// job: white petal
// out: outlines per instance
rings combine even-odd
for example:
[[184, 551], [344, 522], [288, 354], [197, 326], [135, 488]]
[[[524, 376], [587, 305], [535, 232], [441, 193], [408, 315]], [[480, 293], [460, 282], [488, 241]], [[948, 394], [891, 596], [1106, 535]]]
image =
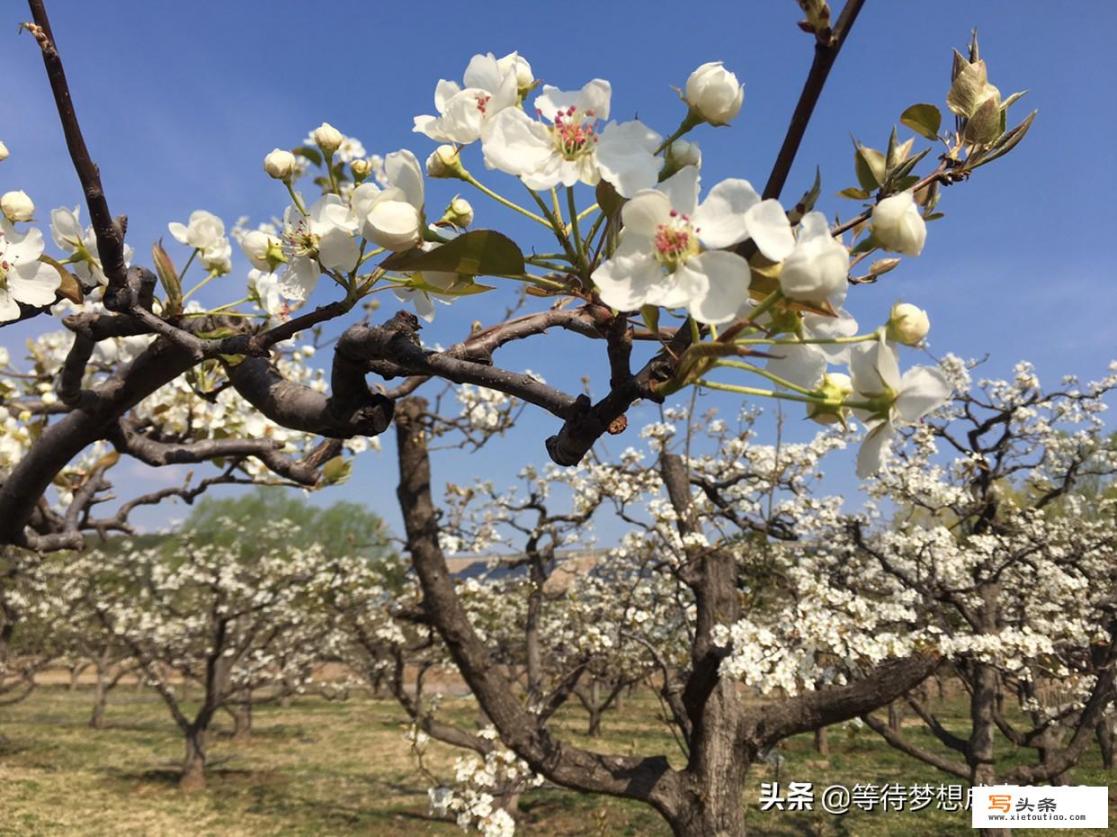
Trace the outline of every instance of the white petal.
[[939, 370], [931, 367], [920, 366], [911, 368], [903, 375], [899, 396], [895, 403], [896, 412], [906, 421], [915, 422], [945, 403], [952, 393], [952, 387], [943, 373]]
[[894, 433], [893, 425], [887, 421], [882, 421], [870, 430], [863, 441], [858, 453], [856, 469], [857, 476], [862, 479], [870, 477], [880, 469], [886, 448], [890, 442]]
[[655, 236], [658, 226], [670, 220], [671, 205], [666, 195], [659, 191], [648, 189], [637, 194], [623, 205], [621, 212], [624, 231], [634, 233], [650, 240]]
[[775, 356], [767, 360], [766, 368], [769, 372], [798, 386], [812, 390], [819, 386], [827, 367], [827, 356], [814, 344], [788, 344], [768, 347], [767, 351]]
[[418, 209], [422, 209], [424, 205], [424, 185], [421, 168], [414, 154], [410, 150], [404, 149], [387, 155], [384, 162], [386, 174], [391, 185], [402, 190], [408, 202]]
[[580, 112], [601, 120], [608, 120], [610, 111], [611, 95], [611, 86], [608, 81], [601, 79], [595, 79], [584, 85], [578, 94], [575, 105]]
[[313, 260], [305, 257], [296, 257], [289, 264], [287, 269], [280, 278], [279, 287], [280, 292], [285, 298], [301, 301], [305, 301], [313, 291], [318, 281], [319, 273], [317, 265]]
[[483, 149], [486, 165], [513, 175], [521, 175], [535, 172], [543, 168], [554, 154], [550, 133], [547, 127], [531, 119], [519, 109], [507, 108], [486, 122], [483, 134]]
[[470, 61], [462, 78], [466, 87], [479, 88], [491, 92], [496, 90], [500, 87], [502, 76], [496, 58], [492, 53], [474, 55]]
[[56, 269], [39, 261], [18, 266], [8, 273], [7, 280], [11, 295], [18, 301], [28, 305], [39, 306], [49, 305], [55, 301], [55, 292], [60, 285], [61, 277]]
[[7, 322], [19, 319], [21, 312], [19, 306], [7, 288], [0, 287], [0, 322]]
[[[690, 259], [676, 271], [676, 278], [685, 287], [693, 287], [687, 307], [692, 316], [701, 322], [712, 324], [721, 324], [735, 319], [748, 300], [748, 290], [751, 276], [747, 262], [741, 256], [725, 251], [716, 250], [705, 252]], [[697, 280], [696, 276], [702, 276], [704, 280]]]
[[696, 211], [699, 186], [699, 173], [696, 166], [686, 166], [659, 184], [657, 188], [667, 195], [673, 208], [680, 213], [688, 216], [693, 217]]
[[435, 95], [434, 99], [436, 108], [440, 114], [445, 112], [448, 101], [460, 92], [461, 88], [456, 82], [447, 80], [440, 80], [436, 86]]
[[355, 268], [359, 259], [359, 248], [353, 237], [342, 229], [333, 229], [319, 239], [319, 259], [322, 265], [326, 268], [348, 273]]
[[187, 244], [188, 238], [188, 227], [180, 222], [172, 222], [168, 224], [168, 230], [174, 239], [183, 244]]
[[656, 185], [663, 161], [653, 153], [662, 141], [661, 136], [638, 121], [634, 120], [623, 123], [610, 123], [602, 133], [594, 155], [602, 177], [613, 185], [622, 197], [630, 197], [642, 189], [648, 189]]
[[746, 222], [750, 236], [762, 254], [774, 261], [781, 261], [791, 253], [795, 246], [795, 238], [783, 208], [777, 200], [769, 199], [760, 202], [746, 211]]
[[744, 240], [750, 234], [745, 213], [760, 202], [760, 197], [746, 179], [726, 179], [714, 186], [694, 214], [694, 222], [701, 240], [707, 247], [716, 249], [725, 248]]
[[408, 202], [396, 200], [382, 200], [375, 204], [369, 214], [365, 228], [367, 236], [379, 245], [395, 251], [407, 250], [417, 245], [421, 239], [420, 212]]
[[646, 304], [656, 304], [652, 301], [662, 295], [665, 285], [669, 280], [656, 260], [651, 255], [639, 254], [629, 258], [614, 258], [605, 262], [594, 271], [592, 278], [598, 288], [600, 297], [605, 304], [619, 311], [633, 311]]

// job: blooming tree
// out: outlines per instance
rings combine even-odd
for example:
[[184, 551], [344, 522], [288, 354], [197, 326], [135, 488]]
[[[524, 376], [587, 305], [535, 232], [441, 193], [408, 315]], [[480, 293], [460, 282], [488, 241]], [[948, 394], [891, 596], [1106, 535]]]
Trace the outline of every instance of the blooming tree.
[[[867, 206], [833, 227], [814, 207], [822, 191], [817, 181], [790, 210], [778, 203], [812, 107], [863, 2], [849, 2], [832, 26], [826, 3], [810, 3], [803, 27], [814, 38], [816, 57], [777, 161], [762, 191], [738, 177], [700, 188], [701, 153], [689, 135], [703, 125], [726, 126], [740, 114], [744, 85], [718, 61], [702, 65], [686, 80], [680, 125], [664, 134], [638, 120], [612, 121], [614, 90], [601, 78], [568, 92], [539, 82], [524, 55], [475, 55], [461, 80], [437, 84], [434, 115], [415, 117], [415, 132], [440, 143], [423, 165], [410, 149], [369, 156], [360, 142], [323, 122], [300, 146], [268, 152], [263, 167], [287, 198], [271, 223], [231, 225], [204, 209], [168, 224], [172, 249], [154, 245], [150, 270], [133, 265], [124, 217], [114, 217], [76, 116], [57, 44], [41, 0], [31, 0], [28, 30], [39, 46], [87, 207], [50, 212], [51, 256], [31, 197], [20, 188], [3, 194], [4, 322], [57, 314], [67, 332], [50, 340], [52, 361], [36, 373], [37, 392], [8, 397], [5, 437], [12, 437], [0, 499], [3, 542], [43, 549], [79, 547], [85, 532], [123, 526], [121, 517], [97, 518], [88, 509], [106, 499], [106, 451], [154, 465], [217, 462], [224, 482], [261, 478], [319, 487], [345, 475], [344, 453], [359, 450], [389, 426], [395, 401], [434, 379], [495, 390], [550, 413], [562, 423], [546, 444], [555, 464], [577, 464], [605, 432], [622, 433], [627, 409], [640, 398], [658, 402], [689, 385], [808, 402], [820, 416], [851, 407], [872, 427], [861, 468], [870, 471], [898, 423], [913, 421], [947, 396], [947, 383], [932, 370], [899, 371], [894, 347], [918, 342], [927, 329], [925, 317], [894, 318], [887, 347], [870, 349], [881, 329], [860, 330], [844, 306], [849, 283], [871, 281], [898, 265], [899, 255], [876, 260], [860, 277], [850, 272], [873, 253], [919, 254], [942, 187], [964, 179], [1020, 142], [1031, 120], [1008, 129], [1005, 114], [1019, 96], [1000, 97], [974, 42], [967, 56], [956, 55], [947, 104], [956, 117], [953, 130], [944, 129], [938, 107], [919, 103], [901, 114], [903, 124], [940, 147], [937, 165], [921, 176], [916, 167], [934, 151], [892, 134], [886, 151], [856, 146], [857, 186], [842, 193]], [[520, 339], [540, 339], [554, 328], [605, 344], [610, 389], [597, 399], [567, 393], [494, 358]], [[346, 319], [386, 290], [430, 321], [437, 303], [468, 305], [503, 286], [526, 291], [534, 310], [473, 331], [448, 349], [423, 345], [415, 318], [401, 311], [382, 325]], [[534, 222], [558, 249], [547, 254], [492, 229], [469, 230], [477, 213], [460, 194], [440, 213], [428, 205], [429, 178], [457, 181], [484, 199]], [[219, 305], [201, 305], [199, 291], [227, 287], [235, 241], [252, 265], [245, 293]], [[337, 322], [328, 374], [313, 367], [292, 341]], [[481, 180], [467, 167], [476, 151], [485, 166], [520, 180], [530, 201], [525, 207]], [[62, 508], [44, 497], [61, 481], [71, 487]], [[741, 384], [714, 373], [759, 377], [761, 386]], [[852, 387], [830, 367], [854, 364]], [[180, 397], [177, 410], [160, 406], [170, 391]], [[369, 387], [369, 372], [398, 385]]]

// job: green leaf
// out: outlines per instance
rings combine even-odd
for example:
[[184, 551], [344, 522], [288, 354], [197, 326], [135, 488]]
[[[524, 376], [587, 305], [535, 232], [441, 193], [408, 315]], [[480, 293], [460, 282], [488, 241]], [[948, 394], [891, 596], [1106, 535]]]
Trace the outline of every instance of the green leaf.
[[296, 155], [303, 157], [317, 166], [323, 165], [323, 158], [319, 149], [311, 146], [301, 146], [293, 149], [292, 153]]
[[871, 193], [869, 191], [852, 187], [848, 187], [848, 188], [841, 190], [838, 194], [842, 197], [855, 200], [865, 200], [869, 198]]
[[645, 305], [641, 307], [641, 317], [647, 329], [654, 334], [657, 334], [659, 329], [659, 320], [660, 310], [658, 306], [650, 305]]
[[166, 297], [166, 309], [163, 313], [167, 316], [172, 316], [181, 312], [182, 291], [177, 269], [172, 260], [163, 247], [161, 240], [152, 245], [152, 257], [158, 278], [164, 290]]
[[787, 214], [789, 222], [793, 225], [797, 224], [806, 214], [812, 211], [820, 195], [821, 189], [821, 178], [820, 169], [816, 166], [816, 174], [812, 186], [800, 199], [797, 203]]
[[909, 107], [901, 114], [900, 122], [930, 140], [937, 140], [941, 122], [941, 113], [935, 105], [926, 103], [918, 103]]
[[415, 275], [407, 284], [407, 286], [430, 293], [446, 296], [469, 296], [483, 293], [496, 289], [492, 286], [484, 285], [470, 281], [459, 282], [446, 289], [425, 282], [419, 275]]
[[991, 150], [967, 168], [971, 170], [986, 164], [1006, 154], [1020, 142], [1030, 127], [1038, 111], [1033, 111], [1024, 121], [997, 139]]
[[596, 200], [604, 214], [609, 218], [614, 218], [618, 216], [621, 209], [625, 203], [625, 199], [620, 196], [612, 185], [606, 180], [602, 179], [598, 184], [596, 188]]
[[320, 482], [323, 485], [332, 485], [341, 483], [348, 479], [352, 470], [352, 462], [339, 455], [327, 461], [322, 468], [322, 476]]
[[869, 147], [855, 144], [855, 169], [858, 181], [861, 187], [871, 192], [876, 190], [884, 181], [886, 174], [886, 160], [882, 153]]
[[850, 251], [851, 256], [869, 252], [879, 247], [879, 244], [871, 233], [855, 245]]
[[481, 275], [493, 275], [500, 276], [525, 274], [526, 270], [523, 254], [519, 248], [510, 238], [492, 230], [478, 230], [466, 233], [439, 247], [425, 251], [417, 248], [392, 255], [379, 264], [381, 268], [398, 272], [437, 271], [456, 273], [472, 276]]

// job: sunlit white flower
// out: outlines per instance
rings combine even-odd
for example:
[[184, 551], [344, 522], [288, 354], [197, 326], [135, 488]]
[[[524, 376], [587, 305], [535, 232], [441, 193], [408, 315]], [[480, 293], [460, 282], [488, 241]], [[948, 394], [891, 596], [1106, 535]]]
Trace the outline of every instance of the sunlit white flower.
[[[80, 208], [69, 209], [62, 206], [51, 211], [51, 235], [56, 246], [67, 254], [70, 261], [69, 267], [78, 278], [82, 285], [88, 288], [108, 284], [99, 255], [96, 237], [91, 227], [85, 229], [80, 222]], [[129, 264], [133, 254], [133, 248], [125, 243], [124, 248], [125, 264]]]
[[282, 244], [279, 236], [258, 229], [247, 231], [240, 235], [238, 242], [254, 268], [261, 271], [270, 272], [282, 261]]
[[488, 166], [520, 177], [530, 189], [549, 189], [560, 184], [570, 187], [579, 181], [594, 186], [603, 178], [614, 186], [623, 197], [655, 185], [663, 161], [653, 155], [663, 138], [639, 121], [611, 122], [601, 131], [597, 122], [607, 120], [610, 112], [611, 86], [606, 80], [594, 79], [578, 91], [566, 93], [548, 85], [535, 101], [536, 111], [544, 121], [533, 120], [519, 108], [506, 109], [485, 123], [482, 136], [485, 161]]
[[20, 316], [19, 303], [35, 306], [44, 306], [53, 303], [61, 280], [59, 273], [49, 265], [39, 261], [44, 249], [44, 240], [40, 230], [33, 228], [23, 233], [17, 232], [8, 220], [0, 220], [0, 323], [15, 320]]
[[6, 145], [0, 140], [0, 162], [2, 162], [8, 158], [10, 153]]
[[184, 225], [180, 222], [172, 222], [168, 224], [168, 230], [176, 240], [197, 250], [204, 250], [218, 243], [219, 239], [223, 238], [225, 233], [224, 223], [219, 217], [205, 210], [197, 210], [191, 213], [188, 224]]
[[251, 269], [248, 275], [249, 288], [262, 309], [272, 316], [282, 320], [288, 318], [290, 311], [290, 305], [282, 298], [278, 274], [256, 269]]
[[604, 303], [625, 312], [646, 305], [685, 307], [700, 322], [717, 324], [732, 320], [747, 301], [750, 273], [747, 262], [738, 254], [721, 250], [751, 237], [764, 255], [779, 262], [794, 248], [794, 238], [783, 210], [776, 200], [762, 200], [747, 181], [732, 179], [719, 182], [698, 206], [698, 170], [689, 165], [655, 188], [638, 192], [622, 209], [623, 226], [618, 251], [592, 274]]
[[827, 358], [818, 345], [803, 343], [789, 343], [765, 347], [772, 356], [766, 361], [766, 368], [768, 372], [788, 382], [804, 389], [813, 390], [820, 384], [827, 367]]
[[424, 186], [421, 167], [414, 155], [406, 149], [387, 155], [385, 165], [388, 186], [383, 189], [372, 183], [363, 183], [354, 189], [351, 199], [353, 210], [365, 237], [381, 246], [394, 251], [408, 250], [421, 243], [423, 231]]
[[912, 191], [908, 190], [884, 199], [873, 208], [871, 223], [873, 237], [886, 249], [912, 256], [918, 256], [924, 247], [926, 236], [926, 224], [914, 200]]
[[698, 67], [688, 78], [685, 89], [685, 99], [688, 104], [701, 118], [713, 125], [725, 125], [738, 115], [743, 102], [744, 90], [734, 73], [725, 69], [721, 61], [706, 63]]
[[440, 142], [467, 144], [480, 140], [484, 123], [519, 101], [520, 75], [526, 72], [530, 76], [530, 66], [515, 53], [498, 60], [492, 53], [473, 56], [464, 74], [464, 87], [452, 81], [440, 80], [436, 86], [435, 103], [439, 116], [422, 115], [414, 118], [414, 130]]
[[327, 194], [314, 203], [305, 216], [296, 206], [288, 207], [284, 219], [283, 250], [289, 264], [280, 276], [280, 291], [291, 300], [305, 301], [316, 285], [321, 272], [320, 268], [348, 273], [355, 268], [359, 259], [359, 249], [353, 237], [357, 227], [357, 222], [349, 206], [337, 195]]
[[826, 218], [821, 212], [810, 212], [802, 219], [798, 231], [796, 246], [783, 262], [779, 276], [781, 292], [789, 299], [818, 304], [828, 303], [839, 306], [844, 299], [848, 288], [849, 253], [842, 243], [831, 235]]
[[882, 340], [858, 345], [852, 350], [850, 368], [855, 398], [879, 403], [873, 410], [858, 408], [853, 411], [869, 429], [858, 454], [857, 471], [858, 477], [867, 477], [879, 469], [885, 449], [895, 432], [895, 421], [915, 422], [942, 405], [950, 396], [952, 388], [946, 376], [938, 369], [923, 366], [913, 367], [901, 376], [896, 351]]

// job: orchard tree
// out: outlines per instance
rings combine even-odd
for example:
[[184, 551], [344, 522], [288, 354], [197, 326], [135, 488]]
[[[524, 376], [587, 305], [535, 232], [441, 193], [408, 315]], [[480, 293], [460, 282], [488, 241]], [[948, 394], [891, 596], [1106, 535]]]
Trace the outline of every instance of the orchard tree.
[[[423, 590], [424, 610], [506, 746], [536, 771], [562, 785], [640, 799], [654, 806], [679, 834], [743, 833], [740, 781], [758, 751], [784, 736], [868, 712], [910, 689], [933, 665], [924, 654], [901, 655], [851, 681], [750, 714], [733, 684], [722, 678], [714, 627], [737, 622], [736, 554], [701, 543], [686, 458], [665, 454], [660, 468], [686, 554], [678, 574], [695, 606], [682, 704], [691, 732], [687, 767], [672, 769], [663, 758], [614, 757], [555, 743], [544, 720], [520, 703], [472, 628], [446, 572], [430, 490], [427, 439], [432, 420], [417, 392], [435, 379], [494, 391], [550, 413], [558, 425], [544, 446], [557, 466], [579, 464], [603, 435], [624, 433], [628, 409], [639, 399], [658, 403], [687, 387], [803, 402], [820, 421], [856, 408], [869, 430], [858, 461], [863, 476], [874, 471], [898, 427], [917, 421], [949, 397], [950, 381], [934, 368], [915, 367], [900, 375], [897, 346], [917, 344], [929, 327], [924, 311], [899, 304], [887, 323], [863, 331], [844, 307], [850, 285], [870, 282], [924, 248], [927, 222], [939, 218], [940, 191], [1010, 151], [1027, 132], [1031, 117], [1010, 128], [1008, 109], [1017, 101], [992, 84], [976, 43], [954, 57], [946, 104], [955, 119], [946, 126], [936, 105], [918, 103], [901, 113], [901, 123], [932, 144], [919, 150], [893, 130], [884, 151], [857, 145], [855, 185], [842, 193], [863, 205], [833, 225], [814, 207], [822, 191], [818, 178], [789, 209], [779, 202], [812, 112], [865, 0], [848, 0], [835, 20], [824, 0], [803, 3], [814, 59], [776, 160], [761, 191], [739, 177], [710, 185], [700, 201], [700, 153], [689, 137], [697, 128], [732, 123], [743, 103], [742, 84], [720, 61], [701, 65], [685, 81], [679, 125], [664, 134], [638, 120], [611, 121], [612, 87], [598, 78], [571, 92], [538, 83], [524, 55], [475, 55], [461, 79], [437, 84], [434, 115], [417, 116], [415, 130], [437, 143], [424, 169], [528, 219], [555, 245], [518, 242], [492, 228], [468, 231], [478, 213], [459, 196], [443, 210], [429, 206], [423, 168], [410, 150], [368, 157], [360, 143], [325, 122], [293, 150], [276, 148], [263, 161], [285, 204], [279, 222], [230, 231], [253, 265], [246, 292], [210, 308], [197, 292], [231, 270], [231, 245], [223, 220], [201, 209], [167, 227], [182, 249], [151, 248], [151, 270], [130, 263], [125, 216], [115, 217], [77, 118], [59, 49], [42, 0], [29, 0], [32, 20], [24, 26], [40, 50], [92, 228], [66, 207], [50, 213], [54, 255], [47, 255], [33, 200], [20, 188], [0, 195], [0, 318], [7, 322], [58, 315], [69, 335], [55, 340], [53, 364], [12, 378], [38, 388], [16, 387], [6, 402], [3, 484], [0, 488], [0, 542], [41, 550], [83, 547], [86, 532], [124, 529], [135, 505], [178, 496], [191, 500], [215, 482], [275, 481], [315, 488], [345, 477], [344, 452], [362, 449], [398, 415], [400, 494], [410, 552]], [[530, 309], [436, 346], [420, 340], [418, 317], [401, 310], [380, 326], [355, 314], [386, 290], [431, 320], [435, 301], [466, 305], [503, 287], [523, 291]], [[603, 344], [609, 387], [596, 396], [569, 393], [504, 359], [522, 339], [555, 344], [555, 329]], [[96, 512], [111, 497], [106, 472], [124, 456], [155, 466], [213, 462], [218, 471], [198, 482], [125, 501], [113, 515]], [[528, 207], [478, 179], [475, 158], [527, 188]], [[328, 375], [308, 365], [305, 348], [331, 345]], [[855, 360], [872, 374], [830, 372]], [[294, 340], [337, 327], [337, 338]], [[369, 386], [368, 374], [395, 384]]]
[[[144, 681], [158, 692], [185, 739], [185, 755], [180, 786], [191, 791], [205, 785], [207, 733], [217, 711], [239, 705], [254, 689], [299, 689], [312, 681], [318, 662], [336, 652], [337, 634], [325, 602], [329, 590], [347, 578], [358, 577], [367, 562], [360, 558], [330, 558], [321, 547], [292, 547], [286, 542], [298, 532], [293, 524], [281, 519], [272, 521], [267, 529], [247, 528], [227, 517], [225, 527], [254, 550], [247, 556], [235, 547], [175, 536], [156, 546], [90, 551], [77, 558], [62, 556], [54, 563], [67, 599], [90, 601], [103, 632], [126, 647], [140, 667]], [[195, 684], [201, 692], [200, 703], [188, 702], [177, 688], [182, 683]]]

